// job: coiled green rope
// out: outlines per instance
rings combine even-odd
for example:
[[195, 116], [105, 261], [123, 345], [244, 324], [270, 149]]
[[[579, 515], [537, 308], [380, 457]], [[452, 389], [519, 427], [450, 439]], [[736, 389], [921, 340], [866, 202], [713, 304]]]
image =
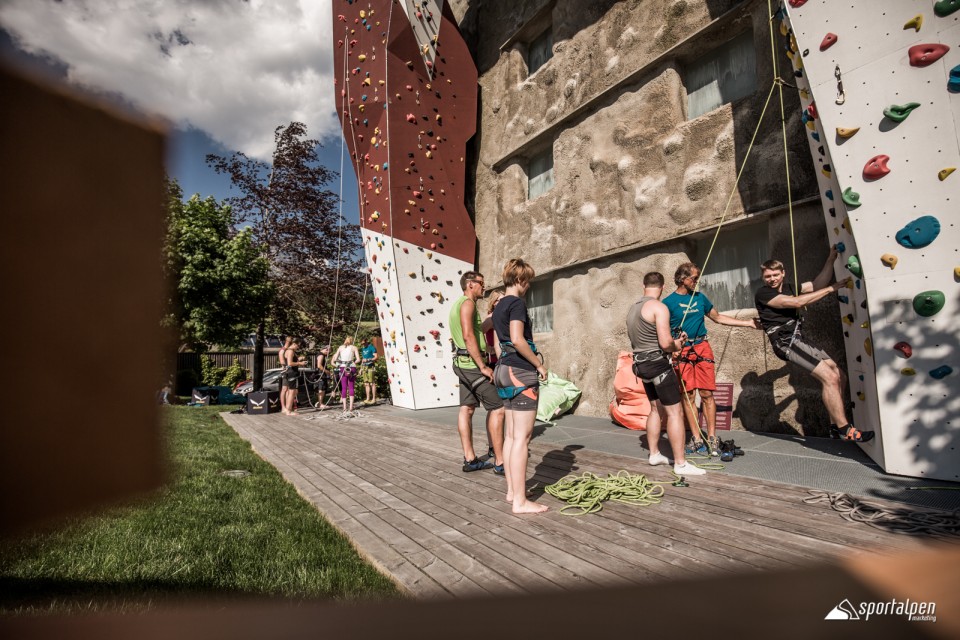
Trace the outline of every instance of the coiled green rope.
[[598, 512], [603, 508], [602, 503], [609, 500], [642, 506], [659, 504], [664, 493], [663, 485], [672, 482], [651, 482], [643, 474], [632, 475], [623, 469], [615, 474], [602, 478], [588, 471], [579, 476], [570, 475], [544, 488], [547, 493], [568, 504], [560, 509], [561, 515], [582, 515]]

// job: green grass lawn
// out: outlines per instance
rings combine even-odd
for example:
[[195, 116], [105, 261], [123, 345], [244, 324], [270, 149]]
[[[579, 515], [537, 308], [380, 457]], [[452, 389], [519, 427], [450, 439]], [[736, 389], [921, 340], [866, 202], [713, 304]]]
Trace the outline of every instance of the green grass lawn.
[[[399, 591], [393, 583], [361, 559], [351, 545], [267, 463], [262, 460], [217, 415], [222, 408], [164, 407], [164, 422], [173, 464], [173, 483], [149, 501], [71, 523], [61, 529], [0, 547], [0, 613], [60, 613], [103, 610], [141, 611], [157, 603], [201, 597], [218, 600], [251, 597], [276, 597], [295, 600], [399, 597]], [[222, 470], [249, 470], [252, 474], [239, 479], [222, 475]]]

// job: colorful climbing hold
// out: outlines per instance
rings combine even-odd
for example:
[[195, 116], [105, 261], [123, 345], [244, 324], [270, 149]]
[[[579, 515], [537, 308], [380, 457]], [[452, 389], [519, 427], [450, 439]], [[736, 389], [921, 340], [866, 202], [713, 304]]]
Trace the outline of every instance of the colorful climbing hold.
[[838, 41], [838, 37], [836, 34], [828, 32], [824, 37], [820, 45], [820, 51], [824, 51], [830, 47]]
[[957, 169], [954, 167], [948, 167], [943, 169], [938, 172], [938, 177], [940, 181], [943, 181]]
[[883, 264], [891, 269], [895, 269], [898, 262], [898, 258], [893, 254], [886, 253], [882, 255], [880, 259]]
[[958, 280], [960, 280], [960, 266], [954, 268], [954, 278]]
[[945, 55], [949, 50], [949, 46], [939, 43], [925, 43], [912, 46], [908, 50], [908, 54], [911, 66], [922, 68], [931, 65]]
[[901, 375], [908, 376], [915, 376], [917, 372], [916, 371], [916, 370], [910, 367], [905, 367], [900, 370]]
[[940, 0], [934, 4], [934, 13], [940, 17], [945, 17], [960, 9], [960, 0]]
[[841, 241], [842, 242], [837, 242], [834, 246], [834, 247], [838, 252], [839, 253], [844, 253], [846, 248], [844, 243]]
[[920, 107], [920, 103], [912, 102], [904, 105], [891, 105], [883, 110], [883, 114], [889, 119], [899, 123], [904, 121], [910, 114], [913, 110]]
[[950, 70], [948, 78], [948, 91], [955, 93], [960, 92], [960, 65], [957, 65]]
[[905, 23], [903, 27], [904, 30], [911, 28], [914, 28], [916, 32], [919, 32], [923, 22], [923, 14], [918, 14], [910, 20]]
[[891, 172], [887, 165], [890, 159], [888, 155], [880, 154], [868, 160], [863, 169], [863, 178], [866, 180], [877, 180]]
[[862, 278], [862, 266], [857, 255], [852, 255], [847, 259], [846, 267], [852, 274], [858, 278]]
[[900, 341], [894, 345], [893, 349], [899, 353], [905, 358], [910, 358], [912, 355], [912, 348], [910, 344], [904, 341]]
[[953, 372], [953, 368], [948, 365], [943, 365], [930, 371], [929, 374], [932, 377], [936, 379], [942, 379]]
[[866, 338], [864, 342], [864, 348], [865, 352], [868, 356], [872, 356], [872, 342], [871, 338]]
[[859, 200], [860, 194], [852, 190], [852, 187], [847, 187], [842, 194], [842, 199], [848, 208], [853, 209], [858, 208], [862, 204]]
[[807, 1], [808, 0], [789, 0], [789, 3], [791, 7], [796, 8], [802, 7]]
[[938, 290], [931, 290], [919, 293], [913, 299], [913, 307], [917, 314], [923, 317], [930, 317], [941, 311], [945, 303], [945, 296], [943, 292]]
[[941, 228], [939, 221], [934, 216], [922, 216], [904, 226], [896, 235], [897, 242], [903, 246], [909, 248], [922, 248], [927, 246], [933, 242], [939, 235]]
[[859, 127], [854, 128], [850, 128], [836, 127], [836, 133], [838, 137], [845, 139], [849, 138], [855, 135], [860, 129]]

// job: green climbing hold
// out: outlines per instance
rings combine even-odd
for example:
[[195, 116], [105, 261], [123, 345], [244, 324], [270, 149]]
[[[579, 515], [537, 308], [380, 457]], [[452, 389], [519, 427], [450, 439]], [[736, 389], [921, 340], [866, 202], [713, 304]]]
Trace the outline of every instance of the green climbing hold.
[[945, 296], [943, 292], [938, 290], [931, 290], [922, 292], [916, 295], [913, 300], [913, 307], [918, 315], [925, 317], [931, 317], [940, 311], [944, 307], [945, 301]]
[[920, 103], [911, 102], [904, 105], [891, 105], [883, 110], [883, 114], [889, 119], [899, 123], [904, 121], [910, 114], [913, 110], [920, 107]]
[[862, 278], [862, 268], [861, 264], [857, 255], [852, 255], [847, 259], [846, 267], [852, 274], [858, 278]]
[[940, 0], [934, 4], [934, 13], [940, 17], [945, 17], [960, 9], [960, 0]]
[[848, 208], [853, 209], [858, 208], [862, 204], [859, 200], [860, 194], [852, 190], [852, 187], [847, 187], [842, 194], [842, 199]]

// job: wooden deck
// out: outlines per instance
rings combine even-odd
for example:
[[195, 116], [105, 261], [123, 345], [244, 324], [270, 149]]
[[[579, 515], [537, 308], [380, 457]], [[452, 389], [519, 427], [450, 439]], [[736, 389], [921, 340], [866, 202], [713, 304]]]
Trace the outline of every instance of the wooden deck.
[[[639, 584], [736, 572], [749, 572], [807, 566], [814, 562], [855, 553], [879, 553], [915, 550], [929, 544], [926, 540], [881, 531], [865, 525], [847, 522], [826, 506], [804, 504], [805, 488], [738, 477], [718, 472], [692, 479], [686, 488], [667, 486], [662, 504], [644, 507], [606, 503], [601, 513], [578, 517], [560, 516], [561, 502], [546, 494], [536, 499], [552, 507], [546, 515], [514, 516], [504, 500], [505, 480], [489, 471], [462, 473], [457, 428], [417, 421], [412, 413], [388, 407], [375, 407], [352, 420], [336, 421], [334, 410], [291, 417], [222, 414], [224, 419], [355, 544], [361, 554], [415, 597], [463, 597]], [[533, 441], [529, 469], [540, 488], [570, 473], [589, 471], [602, 475], [624, 469], [659, 481], [672, 479], [668, 467], [650, 467], [636, 458], [587, 450], [557, 449]], [[475, 443], [482, 444], [482, 425], [475, 433]]]

